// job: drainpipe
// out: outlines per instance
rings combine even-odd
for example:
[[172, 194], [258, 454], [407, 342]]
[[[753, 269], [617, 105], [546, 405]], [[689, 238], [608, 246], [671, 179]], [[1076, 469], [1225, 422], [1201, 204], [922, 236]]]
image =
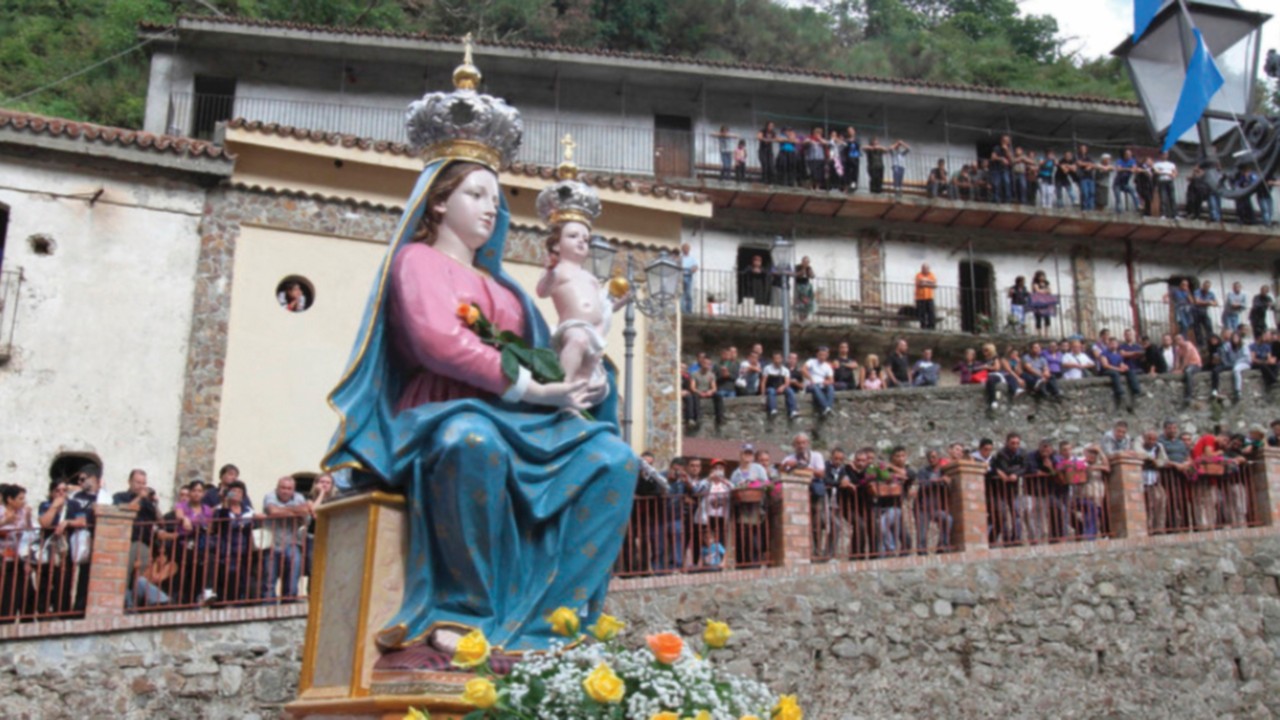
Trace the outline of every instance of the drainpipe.
[[1133, 241], [1126, 238], [1125, 259], [1130, 296], [1131, 310], [1133, 321], [1133, 325], [1139, 337], [1143, 336], [1142, 318], [1140, 308], [1140, 297], [1136, 279]]

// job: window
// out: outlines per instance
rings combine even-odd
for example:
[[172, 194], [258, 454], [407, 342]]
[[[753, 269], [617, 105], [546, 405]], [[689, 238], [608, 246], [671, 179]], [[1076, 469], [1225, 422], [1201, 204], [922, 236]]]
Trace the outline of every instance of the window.
[[236, 88], [236, 78], [224, 78], [201, 76], [196, 76], [194, 80], [194, 98], [191, 122], [191, 137], [208, 140], [212, 139], [217, 123], [226, 121], [232, 118]]
[[102, 467], [101, 459], [95, 454], [84, 452], [64, 452], [57, 455], [51, 464], [49, 470], [49, 476], [52, 481], [63, 481], [68, 480], [74, 476], [87, 465], [92, 464]]
[[280, 281], [276, 289], [276, 299], [280, 306], [289, 312], [297, 313], [304, 312], [312, 307], [315, 301], [316, 294], [313, 284], [305, 277], [298, 275], [289, 275]]

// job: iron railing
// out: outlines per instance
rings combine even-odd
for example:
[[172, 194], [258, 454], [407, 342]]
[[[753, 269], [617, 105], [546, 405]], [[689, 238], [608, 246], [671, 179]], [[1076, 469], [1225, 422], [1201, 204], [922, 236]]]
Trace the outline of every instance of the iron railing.
[[[554, 167], [561, 159], [563, 135], [571, 134], [577, 144], [574, 158], [580, 167], [591, 171], [670, 178], [685, 177], [722, 177], [722, 136], [718, 129], [687, 130], [659, 128], [643, 121], [611, 123], [571, 121], [541, 116], [526, 108], [520, 160]], [[409, 98], [385, 105], [187, 93], [171, 93], [166, 121], [167, 133], [210, 139], [218, 122], [238, 118], [401, 143], [407, 140], [404, 124]], [[941, 158], [953, 179], [964, 165], [977, 165], [976, 154], [949, 150], [945, 153], [909, 152], [903, 160], [905, 191], [924, 194], [929, 174]], [[728, 150], [732, 153], [739, 140], [745, 141], [746, 159], [742, 174], [747, 181], [757, 182], [765, 178], [758, 151], [757, 128], [729, 127]], [[856, 182], [861, 193], [869, 192], [868, 162], [863, 157]], [[892, 160], [885, 155], [884, 192], [893, 192]], [[1175, 182], [1177, 198], [1184, 198], [1187, 172]], [[1095, 148], [1095, 156], [1107, 151], [1118, 157], [1123, 147]], [[1045, 145], [1065, 150], [1071, 142], [1064, 137], [1060, 142]], [[733, 180], [737, 177], [732, 163], [723, 177]], [[855, 179], [847, 176], [839, 183], [846, 191]], [[1035, 198], [1029, 198], [1026, 207], [1035, 206]], [[777, 151], [771, 175], [776, 175]], [[808, 179], [795, 184], [809, 186]], [[861, 136], [864, 146], [870, 136]], [[882, 145], [892, 141], [881, 137]]]
[[1105, 470], [1068, 468], [1052, 473], [1029, 473], [1005, 482], [993, 474], [988, 477], [986, 487], [990, 547], [994, 547], [1090, 540], [1111, 536], [1111, 527], [1107, 503], [1107, 486], [1111, 478]]
[[1262, 525], [1256, 502], [1256, 485], [1260, 469], [1252, 463], [1218, 457], [1202, 459], [1186, 471], [1170, 467], [1158, 469], [1149, 466], [1144, 472], [1144, 496], [1146, 505], [1148, 533], [1155, 534], [1184, 533], [1231, 527], [1237, 528]]
[[622, 547], [614, 567], [613, 576], [618, 577], [703, 572], [761, 567], [773, 564], [774, 552], [773, 543], [781, 538], [772, 531], [781, 502], [771, 487], [744, 488], [714, 493], [636, 497]]
[[0, 361], [6, 360], [11, 355], [18, 314], [20, 291], [24, 277], [22, 269], [0, 271]]
[[811, 496], [812, 559], [816, 560], [847, 559], [871, 559], [901, 555], [951, 552], [957, 549], [956, 526], [951, 510], [952, 498], [951, 480], [945, 476], [923, 485], [914, 482], [904, 486], [891, 483], [869, 483], [852, 488], [828, 488], [822, 496]]

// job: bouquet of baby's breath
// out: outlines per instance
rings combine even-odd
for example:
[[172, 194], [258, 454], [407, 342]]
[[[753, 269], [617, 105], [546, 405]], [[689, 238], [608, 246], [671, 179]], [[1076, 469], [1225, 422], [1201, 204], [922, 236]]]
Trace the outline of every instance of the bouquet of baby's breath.
[[[579, 631], [578, 615], [569, 608], [561, 608], [551, 615], [552, 628], [571, 642], [568, 646], [557, 644], [548, 653], [526, 656], [505, 677], [494, 676], [488, 665], [489, 645], [481, 632], [474, 631], [460, 642], [452, 664], [475, 671], [477, 676], [467, 683], [462, 699], [477, 707], [465, 720], [605, 720], [802, 720], [803, 713], [794, 695], [777, 697], [763, 684], [729, 674], [711, 662], [712, 654], [726, 645], [732, 633], [727, 624], [709, 619], [703, 637], [703, 654], [695, 653], [679, 635], [668, 632], [647, 637], [644, 649], [624, 649], [619, 639], [625, 623], [605, 614], [584, 634]], [[427, 717], [414, 709], [405, 720]]]

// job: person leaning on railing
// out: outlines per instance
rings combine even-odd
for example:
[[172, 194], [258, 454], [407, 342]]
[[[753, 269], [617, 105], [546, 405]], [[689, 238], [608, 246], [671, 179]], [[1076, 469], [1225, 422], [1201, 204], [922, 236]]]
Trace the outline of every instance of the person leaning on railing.
[[26, 503], [26, 490], [22, 486], [10, 484], [0, 484], [0, 623], [12, 622], [29, 612], [30, 573], [29, 560], [32, 548], [39, 542], [33, 513]]
[[[291, 476], [284, 476], [278, 479], [276, 489], [264, 497], [263, 508], [270, 532], [271, 547], [267, 565], [266, 598], [272, 600], [281, 597], [291, 601], [298, 596], [298, 584], [303, 568], [303, 551], [302, 544], [306, 537], [305, 530], [306, 523], [313, 515], [313, 505], [305, 498], [296, 492], [296, 480]], [[281, 581], [281, 586], [277, 592], [277, 581]]]

